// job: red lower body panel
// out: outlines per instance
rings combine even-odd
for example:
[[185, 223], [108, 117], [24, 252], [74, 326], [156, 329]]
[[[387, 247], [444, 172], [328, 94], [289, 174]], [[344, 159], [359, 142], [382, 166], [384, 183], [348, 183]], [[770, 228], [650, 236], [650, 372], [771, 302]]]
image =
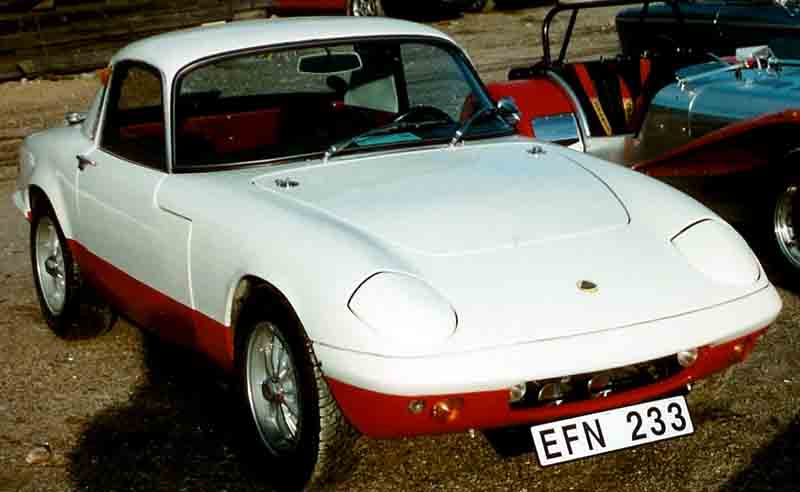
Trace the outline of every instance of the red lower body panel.
[[[462, 394], [401, 396], [378, 393], [352, 386], [327, 377], [329, 387], [346, 417], [361, 433], [374, 437], [385, 438], [457, 432], [469, 429], [485, 429], [541, 423], [615, 408], [650, 400], [684, 390], [687, 385], [744, 360], [752, 350], [758, 338], [764, 333], [765, 329], [720, 345], [700, 349], [697, 361], [691, 366], [672, 376], [650, 385], [600, 398], [552, 406], [521, 409], [511, 408], [509, 404], [509, 390], [500, 390]], [[441, 401], [452, 408], [456, 406], [458, 410], [444, 419], [441, 414], [437, 417], [435, 407]], [[411, 402], [424, 400], [424, 409], [414, 414], [410, 409]]]
[[83, 277], [93, 286], [116, 308], [143, 328], [153, 331], [166, 340], [186, 346], [202, 353], [225, 371], [232, 371], [234, 367], [232, 330], [228, 327], [146, 285], [92, 253], [75, 240], [68, 240], [69, 249], [81, 269]]

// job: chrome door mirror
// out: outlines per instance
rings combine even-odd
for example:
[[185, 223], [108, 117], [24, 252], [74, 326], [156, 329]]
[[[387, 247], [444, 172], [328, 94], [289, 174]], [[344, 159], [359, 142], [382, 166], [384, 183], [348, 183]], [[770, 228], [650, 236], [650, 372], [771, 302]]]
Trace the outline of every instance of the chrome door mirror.
[[87, 116], [87, 112], [69, 112], [64, 115], [64, 119], [65, 123], [69, 126], [73, 126], [81, 123], [85, 120]]
[[497, 110], [499, 115], [511, 126], [516, 127], [521, 120], [521, 113], [517, 104], [513, 97], [507, 96], [501, 98], [497, 103]]

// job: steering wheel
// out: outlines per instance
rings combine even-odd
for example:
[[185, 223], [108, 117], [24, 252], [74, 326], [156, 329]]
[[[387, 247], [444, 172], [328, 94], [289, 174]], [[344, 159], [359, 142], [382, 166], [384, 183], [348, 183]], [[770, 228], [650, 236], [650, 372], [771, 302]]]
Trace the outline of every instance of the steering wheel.
[[392, 122], [408, 122], [443, 121], [449, 123], [453, 123], [454, 121], [447, 113], [440, 109], [429, 105], [416, 105], [411, 107], [405, 112], [396, 117]]

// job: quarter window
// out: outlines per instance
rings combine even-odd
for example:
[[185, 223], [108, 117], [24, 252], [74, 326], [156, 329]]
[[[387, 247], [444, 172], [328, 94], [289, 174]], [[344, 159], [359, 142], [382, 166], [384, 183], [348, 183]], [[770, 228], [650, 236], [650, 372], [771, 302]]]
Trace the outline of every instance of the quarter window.
[[114, 67], [108, 104], [100, 145], [104, 150], [130, 161], [158, 169], [166, 170], [166, 152], [161, 77], [155, 69], [142, 63], [123, 62]]

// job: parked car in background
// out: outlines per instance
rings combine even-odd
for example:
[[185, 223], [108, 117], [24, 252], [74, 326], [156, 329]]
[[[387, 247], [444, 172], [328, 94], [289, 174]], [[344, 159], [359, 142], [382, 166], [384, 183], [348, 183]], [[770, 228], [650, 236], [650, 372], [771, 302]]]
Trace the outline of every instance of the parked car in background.
[[[522, 132], [542, 140], [555, 141], [662, 179], [697, 198], [734, 223], [755, 227], [775, 248], [788, 271], [800, 276], [800, 217], [795, 208], [800, 205], [797, 136], [800, 126], [800, 65], [799, 61], [778, 59], [767, 47], [739, 50], [738, 56], [722, 58], [704, 55], [704, 63], [692, 65], [701, 54], [666, 46], [636, 55], [629, 54], [570, 62], [566, 57], [578, 14], [600, 7], [623, 6], [634, 2], [625, 0], [558, 3], [547, 15], [542, 28], [544, 58], [533, 67], [511, 70], [510, 81], [489, 86], [495, 97], [515, 96], [523, 113]], [[561, 46], [551, 46], [550, 28], [560, 12], [570, 18]]]
[[692, 433], [693, 423], [684, 395], [696, 381], [745, 359], [782, 304], [750, 248], [732, 227], [700, 203], [651, 178], [585, 154], [516, 135], [519, 112], [510, 99], [493, 102], [465, 53], [446, 35], [427, 26], [391, 19], [357, 19], [338, 17], [239, 22], [160, 35], [131, 44], [112, 58], [110, 76], [86, 115], [70, 114], [68, 127], [45, 131], [25, 139], [13, 201], [29, 220], [32, 271], [43, 316], [55, 333], [69, 339], [108, 330], [116, 312], [164, 338], [201, 352], [231, 376], [267, 477], [284, 489], [314, 488], [352, 463], [353, 443], [359, 432], [379, 439], [485, 429], [497, 445], [496, 428], [523, 427], [543, 466]]
[[416, 3], [414, 7], [401, 0], [275, 0], [270, 10], [281, 15], [314, 14], [344, 14], [354, 16], [381, 16], [401, 10], [405, 12], [421, 8], [428, 10], [435, 8], [444, 9], [479, 11], [485, 7], [487, 0], [436, 0]]
[[736, 47], [763, 45], [769, 45], [779, 57], [800, 59], [800, 2], [793, 0], [669, 0], [662, 3], [639, 5], [622, 10], [615, 19], [623, 53], [635, 56], [647, 50], [679, 49], [695, 51], [700, 54], [711, 52], [720, 56], [733, 55]]

